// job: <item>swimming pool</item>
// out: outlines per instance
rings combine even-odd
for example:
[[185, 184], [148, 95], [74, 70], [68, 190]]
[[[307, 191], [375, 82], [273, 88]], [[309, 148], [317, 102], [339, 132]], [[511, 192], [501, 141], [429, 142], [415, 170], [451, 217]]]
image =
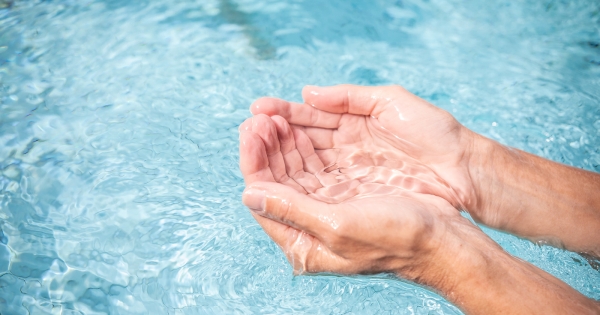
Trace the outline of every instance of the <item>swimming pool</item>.
[[[244, 186], [238, 167], [238, 126], [249, 114], [248, 107], [257, 96], [269, 95], [300, 101], [300, 89], [306, 84], [353, 83], [367, 85], [398, 84], [454, 114], [466, 126], [498, 141], [558, 161], [596, 172], [600, 171], [600, 4], [596, 1], [384, 1], [264, 1], [248, 0], [192, 1], [109, 0], [1, 1], [0, 21], [0, 314], [193, 314], [258, 313], [461, 314], [458, 309], [426, 289], [382, 275], [366, 277], [294, 276], [284, 256], [254, 221], [239, 199]], [[505, 249], [555, 275], [589, 297], [600, 299], [600, 272], [579, 255], [549, 247], [541, 247], [509, 235], [486, 229]]]

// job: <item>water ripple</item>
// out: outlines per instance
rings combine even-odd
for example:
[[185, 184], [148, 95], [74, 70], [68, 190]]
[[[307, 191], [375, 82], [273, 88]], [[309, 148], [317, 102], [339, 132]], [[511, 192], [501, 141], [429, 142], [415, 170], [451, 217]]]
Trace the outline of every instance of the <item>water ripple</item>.
[[[246, 108], [258, 96], [269, 95], [300, 101], [300, 88], [306, 84], [386, 84], [397, 83], [453, 113], [464, 124], [478, 132], [512, 146], [588, 170], [600, 171], [600, 93], [599, 4], [590, 0], [559, 2], [547, 0], [528, 3], [464, 1], [340, 1], [324, 4], [320, 1], [190, 1], [38, 0], [0, 2], [0, 314], [85, 314], [354, 313], [461, 314], [456, 308], [437, 295], [422, 288], [381, 275], [369, 277], [293, 276], [285, 257], [240, 203], [243, 182], [238, 168], [237, 125], [250, 115]], [[582, 256], [549, 247], [541, 247], [497, 231], [485, 230], [508, 251], [549, 271], [589, 297], [600, 299], [600, 274]]]

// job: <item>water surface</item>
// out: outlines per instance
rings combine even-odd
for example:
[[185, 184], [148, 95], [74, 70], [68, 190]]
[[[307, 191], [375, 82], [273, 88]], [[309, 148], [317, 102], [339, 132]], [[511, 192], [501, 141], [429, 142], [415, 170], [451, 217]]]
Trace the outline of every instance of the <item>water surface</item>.
[[[267, 94], [301, 102], [300, 91], [305, 84], [330, 85], [344, 82], [367, 85], [399, 84], [454, 114], [466, 126], [496, 140], [560, 162], [596, 172], [600, 171], [600, 3], [593, 0], [565, 1], [403, 1], [231, 0], [211, 1], [110, 0], [2, 1], [0, 8], [0, 314], [217, 314], [221, 313], [328, 314], [460, 314], [459, 310], [437, 295], [420, 287], [383, 276], [363, 277], [308, 276], [294, 277], [284, 256], [258, 226], [239, 200], [244, 186], [238, 167], [237, 126], [250, 115], [248, 108], [253, 99]], [[507, 250], [562, 279], [587, 296], [600, 300], [600, 273], [578, 254], [536, 245], [502, 233], [485, 230]]]

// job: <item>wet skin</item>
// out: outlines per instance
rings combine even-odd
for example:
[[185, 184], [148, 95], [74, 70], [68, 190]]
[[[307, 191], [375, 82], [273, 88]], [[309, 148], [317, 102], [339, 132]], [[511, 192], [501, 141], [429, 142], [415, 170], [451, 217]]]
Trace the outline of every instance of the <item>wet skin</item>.
[[[598, 313], [597, 305], [554, 277], [522, 261], [512, 258], [475, 226], [460, 216], [457, 208], [466, 209], [477, 219], [492, 226], [514, 231], [525, 225], [514, 220], [515, 213], [505, 211], [487, 200], [497, 192], [496, 175], [481, 169], [487, 153], [494, 152], [497, 156], [502, 147], [489, 148], [491, 143], [460, 125], [451, 115], [398, 87], [373, 87], [338, 86], [328, 88], [306, 87], [303, 94], [306, 104], [298, 104], [271, 98], [259, 99], [250, 109], [255, 116], [240, 125], [240, 164], [247, 186], [243, 199], [261, 226], [283, 250], [297, 273], [332, 272], [346, 274], [389, 272], [435, 289], [467, 312], [488, 314], [496, 312], [521, 313], [577, 311], [581, 313]], [[597, 240], [560, 238], [560, 233], [555, 233], [561, 242], [594, 253]], [[521, 198], [529, 192], [504, 179], [505, 188], [499, 199]], [[533, 237], [557, 225], [537, 225], [522, 235]], [[592, 199], [588, 227], [593, 231], [596, 218]], [[522, 202], [516, 213], [537, 210]], [[532, 296], [521, 303], [514, 302], [524, 295]], [[507, 167], [519, 168], [518, 164], [505, 163]], [[529, 181], [541, 180], [532, 176]], [[506, 196], [507, 189], [513, 196]]]
[[[423, 193], [429, 187], [411, 182], [404, 186], [404, 181], [388, 184], [379, 177], [372, 180], [357, 180], [346, 174], [322, 172], [329, 161], [324, 162], [320, 156], [326, 156], [327, 152], [315, 153], [311, 142], [302, 130], [290, 128], [286, 120], [279, 116], [270, 118], [264, 115], [257, 115], [243, 123], [240, 128], [241, 167], [248, 187], [244, 194], [244, 203], [253, 210], [258, 221], [283, 249], [297, 273], [307, 272], [312, 273], [325, 271], [346, 274], [385, 272], [395, 272], [406, 278], [415, 278], [419, 273], [414, 270], [424, 268], [424, 262], [413, 258], [435, 255], [441, 239], [456, 225], [476, 230], [451, 204], [439, 197]], [[365, 163], [366, 170], [372, 170], [372, 163]], [[363, 211], [370, 208], [377, 211]]]

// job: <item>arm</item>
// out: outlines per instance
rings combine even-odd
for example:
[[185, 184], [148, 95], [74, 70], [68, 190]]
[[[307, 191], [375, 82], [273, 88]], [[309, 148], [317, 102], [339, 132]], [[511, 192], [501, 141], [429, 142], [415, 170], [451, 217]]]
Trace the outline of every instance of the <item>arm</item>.
[[[424, 284], [428, 284], [468, 314], [600, 314], [600, 304], [587, 298], [563, 282], [542, 270], [526, 262], [511, 256], [490, 240], [463, 229], [449, 238], [441, 258], [435, 259], [436, 266], [432, 266], [429, 270], [444, 270], [450, 274], [441, 277], [432, 272], [425, 273]], [[448, 280], [441, 282], [435, 280], [440, 278]]]
[[475, 135], [474, 153], [471, 155], [470, 172], [473, 179], [477, 198], [473, 198], [474, 203], [466, 206], [475, 219], [491, 227], [507, 231], [534, 241], [541, 242], [555, 246], [600, 257], [600, 174], [590, 172], [557, 163], [516, 149], [505, 147], [494, 141]]
[[[402, 278], [430, 287], [469, 314], [598, 314], [600, 308], [596, 303], [549, 274], [527, 263], [512, 257], [463, 216], [447, 201], [433, 195], [394, 190], [391, 194], [369, 193], [370, 189], [357, 189], [357, 198], [346, 199], [338, 203], [327, 203], [312, 197], [319, 192], [310, 179], [323, 165], [304, 132], [293, 132], [282, 117], [269, 118], [259, 114], [240, 126], [240, 165], [247, 187], [242, 198], [245, 205], [252, 210], [252, 214], [265, 231], [281, 248], [297, 273], [311, 273], [328, 272], [343, 274], [368, 274], [380, 272], [391, 272]], [[364, 188], [374, 183], [364, 183]]]
[[[306, 86], [303, 93], [305, 104], [298, 104], [270, 98], [260, 99], [250, 108], [254, 114], [281, 115], [292, 124], [308, 127], [310, 140], [321, 149], [353, 146], [358, 150], [394, 150], [402, 152], [421, 162], [443, 179], [455, 191], [455, 196], [447, 201], [455, 205], [460, 203], [477, 221], [494, 228], [504, 230], [529, 239], [600, 257], [600, 175], [566, 166], [514, 149], [508, 148], [471, 131], [459, 123], [447, 112], [438, 108], [398, 86], [380, 87], [364, 87], [348, 85], [329, 87]], [[436, 195], [446, 198], [442, 193]]]

